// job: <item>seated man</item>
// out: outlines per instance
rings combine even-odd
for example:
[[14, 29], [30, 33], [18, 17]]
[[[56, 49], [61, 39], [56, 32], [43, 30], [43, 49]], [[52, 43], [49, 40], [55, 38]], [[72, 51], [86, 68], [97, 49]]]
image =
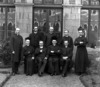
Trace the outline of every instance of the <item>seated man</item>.
[[34, 63], [33, 65], [34, 61], [33, 63], [34, 59], [34, 50], [32, 46], [30, 46], [30, 40], [28, 39], [27, 38], [25, 42], [26, 44], [23, 49], [24, 63], [24, 73], [27, 75], [32, 75], [34, 73], [33, 71]]
[[72, 52], [70, 48], [68, 46], [68, 41], [64, 41], [64, 47], [63, 47], [61, 52], [63, 53], [61, 54], [62, 56], [60, 63], [61, 65], [61, 70], [62, 68], [61, 72], [62, 70], [62, 75], [63, 77], [67, 76], [67, 74], [70, 62], [72, 54]]
[[59, 59], [61, 51], [59, 46], [57, 44], [57, 40], [56, 36], [53, 36], [51, 40], [52, 42], [52, 46], [51, 44], [48, 48], [48, 57], [49, 69], [49, 73], [52, 75], [50, 76], [57, 75], [59, 74]]
[[44, 71], [47, 61], [46, 52], [46, 47], [45, 49], [43, 41], [39, 41], [39, 46], [40, 47], [36, 48], [35, 53], [35, 55], [38, 67], [38, 75], [41, 76], [43, 75]]

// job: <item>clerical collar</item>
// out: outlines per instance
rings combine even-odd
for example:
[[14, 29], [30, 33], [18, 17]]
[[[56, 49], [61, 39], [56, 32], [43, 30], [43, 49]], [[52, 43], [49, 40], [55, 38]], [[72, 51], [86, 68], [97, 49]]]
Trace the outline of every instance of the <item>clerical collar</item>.
[[15, 34], [18, 36], [20, 34]]
[[64, 37], [68, 37], [70, 36], [66, 36]]
[[68, 46], [65, 46], [66, 49]]
[[83, 36], [78, 36], [81, 37]]
[[43, 48], [43, 46], [40, 46], [40, 48]]
[[36, 34], [37, 34], [37, 32], [33, 32]]
[[55, 45], [57, 44], [53, 45], [53, 46], [57, 46]]

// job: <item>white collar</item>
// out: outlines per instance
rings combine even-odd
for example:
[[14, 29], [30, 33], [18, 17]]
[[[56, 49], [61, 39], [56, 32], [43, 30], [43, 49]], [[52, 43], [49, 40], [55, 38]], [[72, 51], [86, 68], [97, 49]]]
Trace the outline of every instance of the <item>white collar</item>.
[[68, 46], [65, 46], [66, 49]]
[[33, 32], [36, 34], [37, 34], [37, 32]]
[[43, 46], [40, 46], [40, 48], [43, 48]]

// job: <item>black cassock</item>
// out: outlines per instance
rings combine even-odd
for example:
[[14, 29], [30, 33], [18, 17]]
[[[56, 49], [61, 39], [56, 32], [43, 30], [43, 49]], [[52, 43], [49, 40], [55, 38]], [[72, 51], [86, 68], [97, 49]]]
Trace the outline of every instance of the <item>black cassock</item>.
[[72, 56], [69, 58], [71, 59], [70, 62], [70, 70], [73, 66], [73, 59], [72, 61], [73, 54], [73, 50], [74, 46], [72, 37], [70, 36], [66, 37], [65, 35], [63, 38], [62, 36], [61, 45], [62, 46], [64, 46], [64, 41], [68, 40], [66, 41], [68, 41], [68, 46], [70, 49], [72, 53]]
[[32, 46], [25, 46], [23, 49], [24, 63], [24, 73], [27, 75], [32, 75], [34, 72], [34, 60], [31, 58], [34, 57], [34, 50]]
[[43, 74], [44, 72], [47, 61], [46, 58], [45, 60], [46, 54], [47, 52], [45, 51], [47, 51], [45, 47], [42, 48], [38, 47], [35, 51], [35, 55], [38, 67], [38, 74]]
[[[85, 73], [86, 71], [86, 69], [89, 65], [88, 55], [86, 47], [87, 41], [87, 39], [83, 36], [81, 37], [79, 37], [75, 39], [74, 45], [78, 47], [77, 48], [75, 59], [75, 72], [78, 74]], [[83, 42], [81, 45], [80, 42]]]
[[18, 72], [18, 68], [20, 61], [22, 57], [22, 52], [23, 40], [22, 36], [15, 34], [11, 37], [11, 45], [10, 43], [12, 52], [14, 51], [16, 53], [12, 54], [12, 71], [13, 73], [17, 73]]
[[[47, 52], [48, 56], [49, 68], [48, 72], [53, 75], [54, 74], [59, 74], [60, 73], [59, 70], [59, 60], [61, 56], [61, 48], [60, 47], [56, 45], [57, 46], [50, 45], [48, 48], [48, 54]], [[53, 54], [52, 52], [53, 50]]]
[[[66, 47], [62, 47], [61, 54], [62, 57], [60, 61], [61, 69], [62, 75], [67, 75], [67, 73], [69, 70], [71, 66], [70, 63], [72, 55], [72, 53], [71, 48], [67, 47], [66, 49]], [[63, 57], [69, 57], [67, 59], [63, 59]]]

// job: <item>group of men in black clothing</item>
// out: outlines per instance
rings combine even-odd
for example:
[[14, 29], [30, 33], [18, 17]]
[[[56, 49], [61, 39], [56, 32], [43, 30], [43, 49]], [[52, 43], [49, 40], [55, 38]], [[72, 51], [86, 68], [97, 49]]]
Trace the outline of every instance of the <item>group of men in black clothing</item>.
[[[64, 77], [66, 77], [68, 73], [71, 69], [73, 66], [72, 55], [73, 57], [73, 41], [72, 37], [69, 36], [69, 32], [67, 29], [64, 33], [64, 35], [62, 38], [59, 32], [54, 32], [53, 26], [49, 28], [49, 33], [39, 32], [38, 31], [38, 27], [34, 27], [34, 31], [28, 36], [30, 37], [25, 38], [25, 44], [26, 44], [23, 48], [23, 40], [21, 36], [19, 34], [20, 29], [18, 28], [17, 27], [14, 35], [13, 35], [11, 39], [12, 57], [12, 71], [13, 75], [17, 74], [18, 70], [18, 68], [21, 58], [24, 58], [24, 73], [27, 75], [33, 75], [34, 73], [38, 73], [39, 76], [42, 76], [44, 73], [45, 72], [49, 73], [52, 77], [53, 75], [57, 75], [61, 74]], [[84, 38], [83, 33], [80, 33], [80, 38], [77, 38], [74, 43], [76, 47], [77, 45], [79, 49], [76, 50], [82, 53], [85, 58], [81, 59], [83, 60], [81, 61], [80, 56], [80, 53], [79, 55], [77, 51], [76, 53], [77, 54], [76, 57], [78, 58], [74, 59], [78, 61], [77, 64], [75, 64], [75, 69], [78, 69], [76, 70], [75, 70], [77, 74], [81, 74], [85, 72], [87, 67], [87, 65], [83, 63], [88, 59], [87, 56], [84, 56], [85, 55], [87, 54], [86, 47], [87, 42], [85, 36]], [[82, 28], [78, 28], [81, 29], [78, 31], [82, 31]], [[83, 52], [82, 50], [83, 48], [84, 50]], [[80, 61], [82, 62], [80, 64]], [[81, 40], [82, 38], [82, 42]], [[84, 52], [84, 55], [83, 53]], [[86, 66], [83, 66], [84, 65]]]

